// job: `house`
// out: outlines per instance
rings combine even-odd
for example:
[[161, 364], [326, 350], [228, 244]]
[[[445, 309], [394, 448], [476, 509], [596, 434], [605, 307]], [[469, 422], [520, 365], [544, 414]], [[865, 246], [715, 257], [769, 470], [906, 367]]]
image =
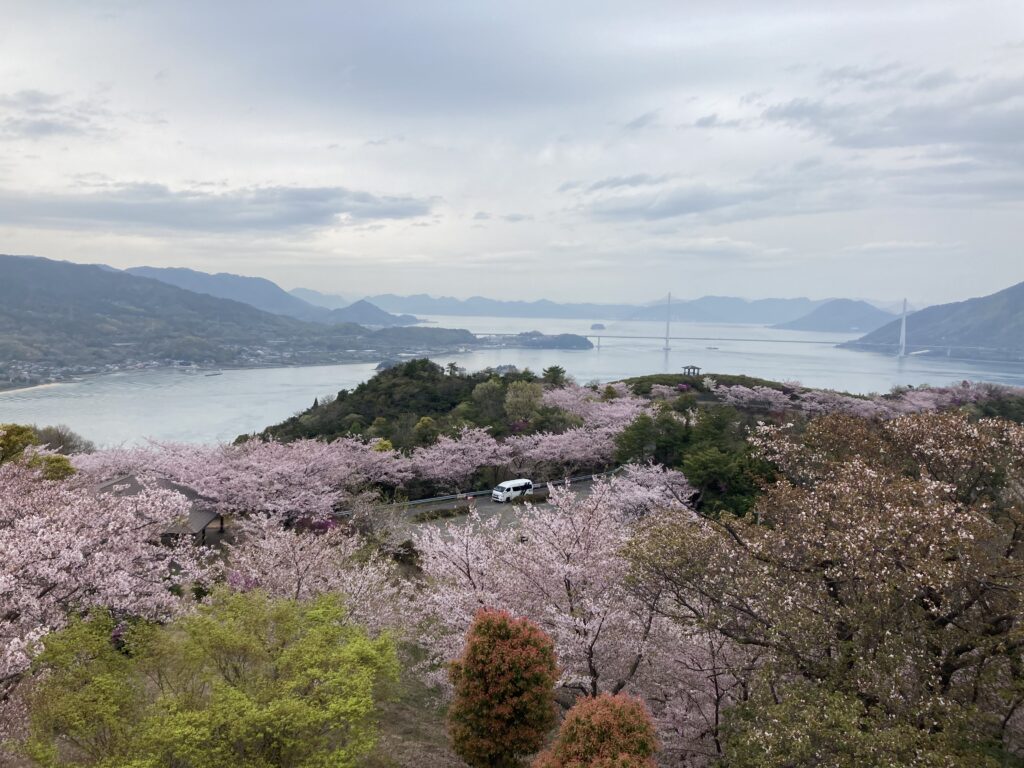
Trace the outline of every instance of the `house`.
[[[177, 492], [191, 502], [187, 519], [169, 522], [168, 526], [161, 534], [161, 540], [168, 542], [185, 535], [190, 535], [200, 544], [213, 544], [222, 540], [225, 530], [223, 516], [213, 508], [212, 500], [193, 489], [175, 482], [165, 477], [157, 476], [148, 482], [149, 486]], [[145, 489], [142, 483], [135, 474], [125, 474], [102, 483], [95, 488], [96, 495], [110, 494], [119, 497], [129, 497], [139, 494]]]

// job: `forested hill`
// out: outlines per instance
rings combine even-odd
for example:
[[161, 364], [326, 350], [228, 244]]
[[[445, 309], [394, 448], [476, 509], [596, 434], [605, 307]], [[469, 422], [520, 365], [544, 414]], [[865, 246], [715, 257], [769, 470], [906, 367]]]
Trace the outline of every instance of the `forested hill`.
[[97, 266], [76, 264], [33, 257], [0, 256], [0, 362], [11, 367], [24, 360], [44, 366], [51, 375], [66, 367], [94, 369], [131, 362], [182, 360], [223, 365], [256, 365], [272, 363], [311, 363], [352, 358], [355, 349], [398, 350], [436, 345], [451, 347], [476, 341], [467, 331], [426, 328], [395, 329], [385, 337], [354, 324], [327, 326], [267, 313], [242, 303], [184, 290], [161, 282]]
[[800, 318], [773, 326], [780, 329], [828, 332], [870, 332], [893, 320], [893, 315], [863, 301], [844, 299], [835, 299], [822, 305]]
[[493, 436], [502, 437], [513, 432], [562, 431], [573, 421], [565, 414], [542, 403], [543, 385], [564, 381], [565, 370], [555, 367], [545, 371], [544, 379], [527, 370], [499, 373], [491, 369], [469, 373], [451, 366], [446, 369], [426, 359], [416, 359], [390, 367], [352, 390], [341, 390], [334, 399], [315, 403], [305, 411], [263, 431], [260, 437], [284, 442], [304, 438], [333, 439], [347, 435], [386, 439], [396, 448], [407, 449], [432, 443], [441, 433], [455, 431], [461, 426], [487, 427]]
[[[909, 353], [915, 353], [973, 359], [1012, 360], [1024, 360], [1024, 282], [990, 295], [954, 303], [931, 306], [907, 317], [907, 349]], [[898, 350], [901, 320], [897, 319], [856, 341], [848, 342], [845, 346], [866, 350], [893, 353]]]
[[330, 312], [321, 307], [316, 307], [284, 290], [271, 281], [261, 278], [225, 273], [212, 274], [184, 268], [161, 268], [142, 266], [124, 270], [131, 274], [152, 279], [191, 291], [244, 303], [267, 312], [312, 321], [325, 321]]

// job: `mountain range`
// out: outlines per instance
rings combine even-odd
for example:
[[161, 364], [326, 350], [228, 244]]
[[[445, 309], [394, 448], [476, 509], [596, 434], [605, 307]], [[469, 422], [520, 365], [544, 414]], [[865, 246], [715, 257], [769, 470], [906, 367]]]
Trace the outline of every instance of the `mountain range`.
[[307, 321], [327, 324], [354, 323], [370, 326], [385, 327], [414, 325], [419, 322], [417, 318], [407, 315], [393, 315], [363, 300], [350, 305], [331, 308], [308, 302], [299, 296], [286, 291], [271, 281], [263, 278], [224, 273], [212, 274], [184, 268], [160, 268], [143, 266], [126, 269], [126, 273], [148, 278], [191, 291], [247, 304], [263, 311]]
[[[666, 302], [646, 305], [583, 303], [560, 303], [544, 300], [530, 302], [492, 299], [476, 296], [465, 299], [434, 297], [424, 294], [405, 296], [382, 294], [368, 297], [368, 301], [390, 312], [455, 316], [477, 316], [600, 320], [644, 320], [665, 321], [668, 307]], [[775, 324], [794, 320], [805, 315], [825, 302], [805, 298], [748, 300], [740, 298], [707, 296], [693, 300], [678, 300], [671, 303], [672, 320], [679, 321], [714, 323]]]
[[340, 309], [350, 305], [353, 302], [340, 295], [323, 293], [319, 291], [300, 287], [289, 291], [292, 295], [312, 305], [330, 309]]
[[[1024, 360], [1024, 281], [993, 294], [964, 301], [928, 307], [907, 316], [906, 324], [907, 353], [912, 354], [938, 355], [958, 358], [996, 360]], [[902, 320], [896, 319], [857, 340], [842, 345], [850, 348], [894, 354], [898, 351]]]
[[418, 351], [427, 348], [453, 349], [477, 341], [468, 331], [433, 328], [391, 328], [373, 331], [353, 323], [313, 323], [261, 310], [242, 302], [184, 289], [147, 277], [108, 268], [23, 256], [0, 256], [0, 373], [26, 375], [26, 371], [54, 378], [73, 370], [79, 372], [173, 360], [220, 365], [312, 364], [358, 359], [379, 359], [382, 352]]

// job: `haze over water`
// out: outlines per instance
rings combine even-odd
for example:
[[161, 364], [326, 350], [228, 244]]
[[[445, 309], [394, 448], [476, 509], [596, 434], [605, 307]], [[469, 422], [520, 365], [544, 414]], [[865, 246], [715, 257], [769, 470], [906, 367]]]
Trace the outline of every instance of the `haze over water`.
[[[148, 439], [207, 443], [230, 440], [282, 420], [312, 404], [314, 398], [357, 386], [374, 374], [375, 364], [358, 363], [316, 367], [226, 370], [219, 377], [160, 369], [121, 373], [0, 394], [0, 422], [63, 423], [102, 446], [138, 443]], [[838, 343], [852, 337], [845, 335], [784, 331], [757, 326], [672, 323], [672, 336], [749, 339], [738, 341], [673, 340], [666, 355], [661, 338], [635, 339], [602, 338], [600, 349], [581, 351], [514, 349], [488, 349], [434, 358], [441, 365], [453, 360], [470, 371], [507, 363], [539, 372], [545, 367], [559, 363], [581, 383], [613, 380], [652, 373], [679, 372], [683, 365], [697, 365], [709, 373], [743, 374], [777, 380], [797, 380], [806, 385], [860, 393], [885, 392], [898, 385], [943, 384], [966, 379], [1024, 386], [1024, 366], [915, 357], [903, 359], [801, 342], [816, 341]], [[568, 320], [472, 317], [429, 317], [439, 327], [465, 327], [475, 332], [514, 333], [525, 331], [592, 334], [589, 320]], [[605, 334], [663, 337], [665, 324], [653, 322], [606, 323]]]

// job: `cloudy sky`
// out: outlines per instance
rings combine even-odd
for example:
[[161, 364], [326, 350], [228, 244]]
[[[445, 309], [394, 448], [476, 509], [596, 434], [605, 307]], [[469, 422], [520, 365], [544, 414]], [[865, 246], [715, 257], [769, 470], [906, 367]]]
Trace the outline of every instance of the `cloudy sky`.
[[352, 295], [383, 292], [616, 301], [704, 295], [909, 297], [916, 304], [967, 298], [1024, 280], [1024, 4], [1017, 0], [861, 0], [857, 2], [489, 2], [482, 0], [432, 2], [63, 2], [4, 0], [0, 33], [0, 251], [114, 265], [178, 266], [265, 276], [288, 288], [303, 286]]

